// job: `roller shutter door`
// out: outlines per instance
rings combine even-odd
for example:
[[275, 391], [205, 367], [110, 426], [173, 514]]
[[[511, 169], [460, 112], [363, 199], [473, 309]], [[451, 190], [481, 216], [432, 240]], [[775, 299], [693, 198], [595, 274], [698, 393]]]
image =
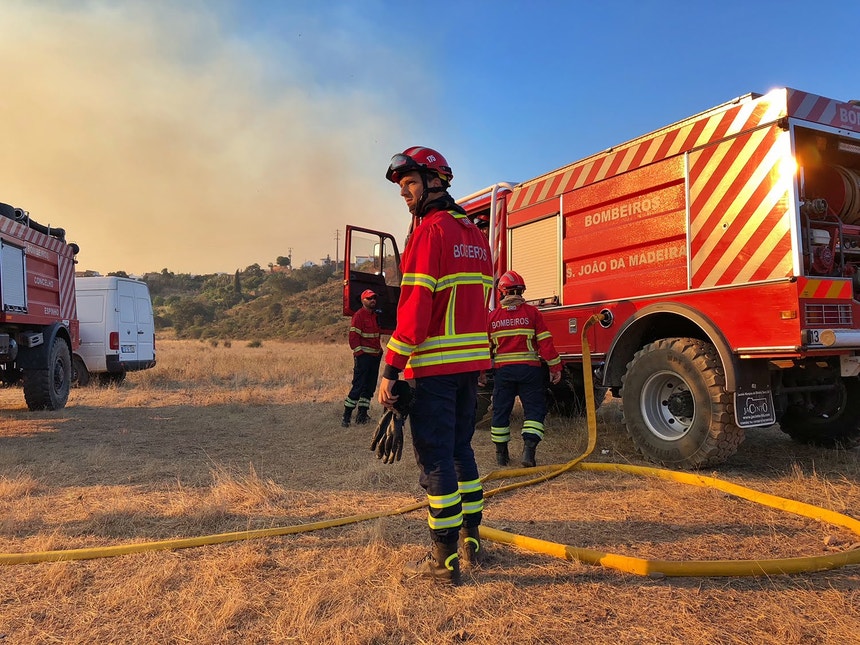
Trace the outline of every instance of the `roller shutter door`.
[[525, 296], [526, 300], [548, 299], [560, 295], [558, 221], [558, 215], [517, 227], [510, 230], [510, 267], [522, 275], [527, 285]]

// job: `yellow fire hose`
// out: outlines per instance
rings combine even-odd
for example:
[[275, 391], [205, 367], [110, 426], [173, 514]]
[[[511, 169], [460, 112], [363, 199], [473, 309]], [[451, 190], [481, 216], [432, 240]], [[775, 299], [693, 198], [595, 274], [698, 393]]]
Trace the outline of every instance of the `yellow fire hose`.
[[[642, 576], [749, 576], [821, 571], [860, 563], [860, 548], [829, 555], [762, 560], [677, 561], [650, 560], [565, 545], [507, 532], [482, 525], [480, 529], [481, 538], [564, 559], [602, 566]], [[531, 479], [498, 487], [485, 493], [486, 498], [506, 491], [546, 481], [573, 469], [600, 472], [620, 472], [660, 478], [703, 487], [713, 488], [746, 500], [848, 529], [860, 536], [860, 521], [840, 513], [792, 500], [771, 495], [710, 477], [662, 469], [606, 463], [581, 463], [596, 447], [596, 419], [590, 353], [585, 332], [601, 318], [594, 314], [584, 326], [582, 333], [588, 436], [587, 448], [581, 455], [564, 464], [492, 471], [481, 479], [486, 481], [536, 475]], [[113, 546], [37, 552], [0, 554], [0, 565], [104, 558], [143, 552], [186, 548], [307, 532], [407, 513], [428, 506], [426, 500], [397, 508], [293, 526], [243, 531], [179, 539]]]

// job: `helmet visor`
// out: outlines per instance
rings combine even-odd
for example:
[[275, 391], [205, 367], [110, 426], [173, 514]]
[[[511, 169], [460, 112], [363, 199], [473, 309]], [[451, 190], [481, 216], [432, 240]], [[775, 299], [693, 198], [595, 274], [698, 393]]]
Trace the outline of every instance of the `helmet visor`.
[[412, 157], [402, 154], [396, 154], [391, 159], [389, 167], [385, 177], [389, 180], [396, 183], [399, 182], [400, 176], [407, 172], [420, 169], [421, 167]]

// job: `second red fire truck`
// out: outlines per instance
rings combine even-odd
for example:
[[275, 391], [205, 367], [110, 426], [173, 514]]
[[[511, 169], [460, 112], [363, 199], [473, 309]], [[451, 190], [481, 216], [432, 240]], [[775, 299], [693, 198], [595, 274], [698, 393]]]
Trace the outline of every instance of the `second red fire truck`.
[[[581, 327], [595, 313], [602, 319], [588, 331], [596, 389], [621, 397], [626, 427], [637, 449], [649, 460], [676, 467], [695, 468], [718, 464], [735, 453], [747, 429], [778, 425], [796, 441], [832, 447], [851, 447], [860, 442], [860, 114], [860, 105], [782, 87], [762, 95], [751, 93], [521, 184], [501, 183], [458, 200], [472, 216], [487, 215], [497, 276], [511, 268], [525, 277], [528, 301], [540, 306], [565, 364], [565, 382], [552, 390], [558, 406], [576, 409], [584, 396]], [[392, 328], [399, 287], [398, 254], [394, 238], [387, 233], [347, 227], [344, 310], [355, 310], [361, 290], [371, 288], [380, 293], [383, 325]]]
[[75, 295], [74, 270], [78, 245], [66, 242], [64, 229], [41, 224], [30, 218], [28, 211], [0, 202], [0, 381], [9, 384], [21, 382], [26, 403], [30, 410], [56, 410], [65, 407], [69, 395], [72, 372], [71, 357], [80, 344]]

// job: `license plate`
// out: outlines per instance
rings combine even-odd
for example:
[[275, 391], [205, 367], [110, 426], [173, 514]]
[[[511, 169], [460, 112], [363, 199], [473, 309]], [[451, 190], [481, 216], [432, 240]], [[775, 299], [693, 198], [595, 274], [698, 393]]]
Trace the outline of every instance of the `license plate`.
[[135, 353], [136, 350], [135, 345], [121, 345], [121, 353]]

